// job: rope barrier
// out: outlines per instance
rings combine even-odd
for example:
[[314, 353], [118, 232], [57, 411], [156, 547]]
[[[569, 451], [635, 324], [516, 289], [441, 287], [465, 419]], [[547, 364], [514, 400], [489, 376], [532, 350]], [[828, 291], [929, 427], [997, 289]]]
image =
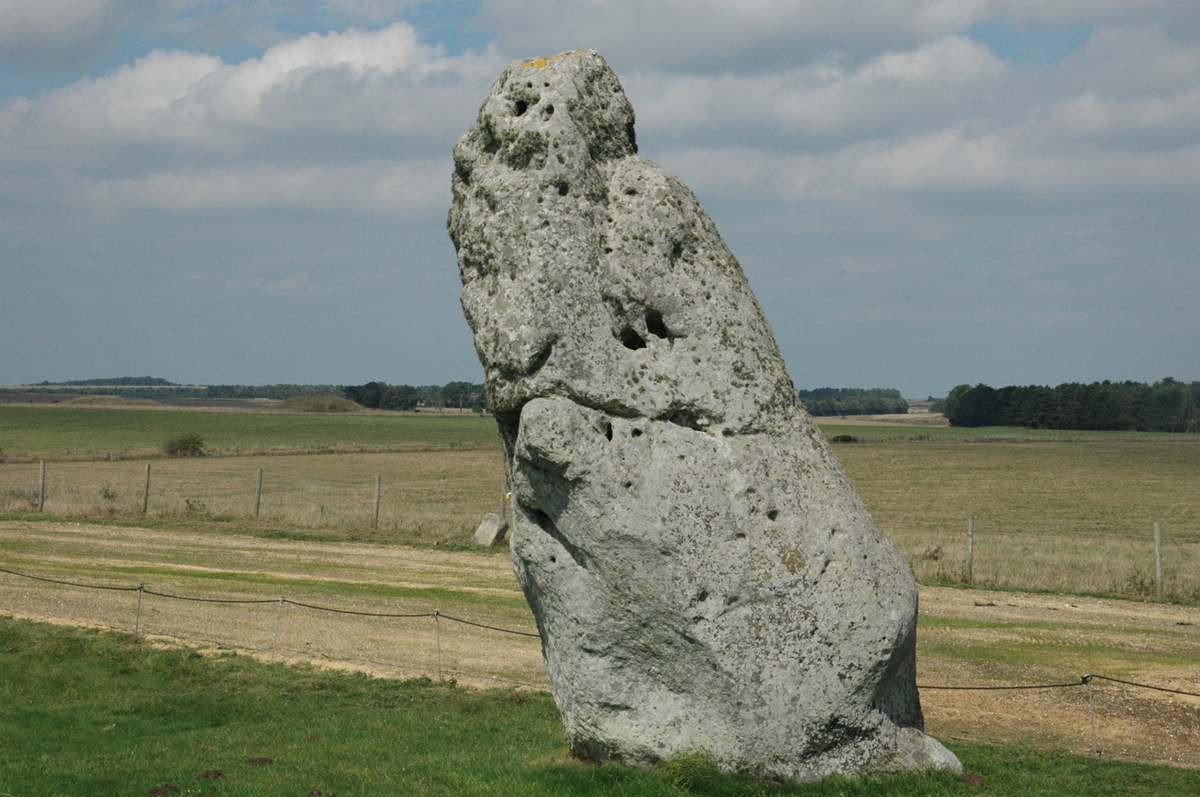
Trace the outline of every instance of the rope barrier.
[[144, 594], [171, 599], [193, 602], [236, 604], [273, 604], [277, 602], [277, 599], [233, 599], [211, 598], [202, 598], [187, 596], [182, 596], [154, 591], [147, 589], [143, 589]]
[[[270, 599], [242, 599], [204, 598], [178, 595], [145, 589], [144, 583], [131, 587], [86, 584], [23, 573], [0, 567], [0, 572], [27, 579], [81, 588], [140, 593], [163, 598], [193, 602], [231, 604], [290, 604], [298, 607], [344, 615], [385, 618], [424, 618], [443, 619], [466, 625], [507, 634], [527, 637], [540, 638], [540, 634], [494, 626], [443, 614], [439, 611], [416, 613], [388, 613], [341, 609], [302, 602], [282, 597]], [[1151, 685], [1098, 674], [1084, 674], [1078, 681], [1062, 683], [976, 686], [962, 685], [918, 685], [917, 689], [952, 691], [1000, 691], [1054, 689], [1087, 686], [1095, 679], [1167, 693], [1200, 698], [1200, 693]]]
[[1162, 692], [1196, 697], [1200, 698], [1200, 693], [1191, 692], [1160, 687], [1099, 675], [1093, 674], [1083, 677], [1093, 679], [1099, 679], [1131, 686], [1149, 689]]
[[1023, 685], [984, 686], [918, 685], [917, 689], [932, 690], [980, 691], [1025, 690], [1059, 688], [1074, 687], [1086, 685], [1086, 680], [1068, 683]]
[[441, 618], [464, 624], [510, 634], [540, 638], [540, 634], [506, 629], [487, 625], [449, 616], [444, 614], [440, 614]]
[[28, 579], [71, 586], [83, 588], [117, 591], [134, 592], [139, 590], [138, 586], [130, 587], [123, 587], [99, 585], [78, 583], [26, 574], [2, 568], [0, 568], [0, 572], [2, 572]]
[[340, 609], [316, 605], [300, 602], [284, 598], [284, 602], [296, 606], [316, 610], [339, 614], [373, 617], [390, 618], [413, 618], [432, 617], [432, 612], [414, 613], [379, 613]]

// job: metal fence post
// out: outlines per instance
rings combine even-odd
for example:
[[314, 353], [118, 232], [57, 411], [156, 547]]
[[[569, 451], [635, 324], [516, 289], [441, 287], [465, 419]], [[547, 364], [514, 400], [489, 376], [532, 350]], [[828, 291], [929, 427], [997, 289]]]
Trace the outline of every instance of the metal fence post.
[[973, 582], [973, 544], [974, 516], [970, 515], [968, 521], [964, 580], [968, 583]]
[[377, 526], [378, 522], [380, 502], [381, 484], [381, 478], [378, 474], [375, 478], [374, 493], [373, 518], [372, 525]]
[[142, 605], [142, 601], [144, 589], [144, 582], [139, 582], [137, 589], [138, 595], [137, 611], [135, 618], [135, 622], [134, 641], [137, 641], [139, 637], [140, 623], [140, 616]]
[[1162, 549], [1162, 542], [1161, 525], [1159, 521], [1154, 521], [1155, 577], [1156, 599], [1160, 601], [1164, 599], [1164, 595]]
[[254, 517], [258, 517], [260, 513], [260, 506], [262, 489], [263, 471], [261, 467], [257, 471], [257, 475], [255, 495], [254, 506]]
[[146, 463], [145, 469], [144, 486], [142, 500], [142, 513], [143, 515], [147, 514], [148, 508], [148, 502], [150, 487], [150, 464]]
[[277, 621], [276, 621], [272, 647], [271, 657], [270, 661], [273, 663], [275, 659], [282, 611], [285, 601], [285, 597], [280, 595], [277, 613]]
[[432, 615], [435, 622], [435, 628], [437, 643], [438, 675], [438, 679], [439, 681], [443, 680], [442, 671], [442, 656], [440, 640], [440, 628], [439, 613], [436, 609]]
[[1100, 757], [1097, 740], [1095, 718], [1094, 702], [1092, 686], [1092, 680], [1093, 676], [1089, 674], [1085, 674], [1081, 679], [1087, 684], [1093, 741], [1093, 751], [1094, 757], [1098, 759]]

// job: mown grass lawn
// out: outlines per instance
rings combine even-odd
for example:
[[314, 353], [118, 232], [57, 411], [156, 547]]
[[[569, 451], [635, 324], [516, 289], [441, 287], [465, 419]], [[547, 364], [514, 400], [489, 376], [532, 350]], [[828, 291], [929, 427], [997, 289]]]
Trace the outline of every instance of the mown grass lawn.
[[[424, 680], [398, 681], [266, 664], [231, 654], [208, 659], [190, 650], [155, 649], [118, 634], [80, 631], [0, 617], [0, 792], [9, 795], [142, 795], [171, 783], [184, 794], [243, 795], [577, 795], [1072, 795], [1174, 795], [1200, 792], [1200, 772], [1071, 756], [1043, 756], [1021, 748], [953, 745], [971, 774], [991, 784], [987, 789], [945, 772], [856, 779], [834, 778], [819, 784], [779, 786], [717, 773], [698, 759], [679, 759], [659, 771], [585, 765], [568, 759], [555, 706], [548, 694], [500, 690], [476, 691]], [[250, 764], [249, 759], [271, 759], [271, 764]], [[222, 777], [200, 779], [216, 769]]]

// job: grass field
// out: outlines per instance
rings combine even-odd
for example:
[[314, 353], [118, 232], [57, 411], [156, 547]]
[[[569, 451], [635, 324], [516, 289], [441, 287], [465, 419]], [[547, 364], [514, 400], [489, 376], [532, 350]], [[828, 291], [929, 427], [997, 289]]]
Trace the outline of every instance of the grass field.
[[434, 447], [499, 446], [494, 419], [478, 416], [427, 417], [382, 413], [290, 414], [259, 411], [235, 412], [0, 405], [0, 449], [9, 457], [25, 460], [103, 457], [113, 451], [128, 456], [156, 455], [165, 441], [186, 433], [198, 433], [203, 437], [206, 450], [230, 454], [280, 450], [415, 446]]
[[[1143, 598], [1154, 595], [1153, 521], [1161, 521], [1164, 532], [1164, 585], [1168, 599], [1200, 603], [1200, 436], [1093, 433], [1066, 440], [1015, 429], [971, 430], [822, 425], [825, 435], [853, 432], [861, 442], [832, 445], [874, 517], [905, 554], [922, 583], [963, 583], [967, 516], [975, 516], [973, 581], [976, 585]], [[0, 434], [24, 443], [0, 443], [27, 461], [0, 465], [0, 512], [23, 517], [36, 502], [37, 466], [32, 452], [72, 439], [90, 439], [98, 452], [114, 447], [129, 424], [141, 424], [143, 439], [170, 434], [167, 423], [183, 428], [179, 420], [225, 424], [224, 452], [261, 450], [260, 440], [301, 449], [303, 441], [342, 451], [368, 438], [410, 448], [381, 453], [215, 457], [153, 461], [149, 516], [140, 516], [144, 462], [50, 462], [47, 466], [46, 515], [137, 523], [208, 526], [237, 523], [260, 533], [427, 544], [465, 543], [484, 513], [498, 510], [503, 477], [492, 419], [382, 415], [324, 416], [17, 407], [0, 409], [0, 418], [21, 421]], [[252, 518], [257, 468], [265, 470], [259, 519]], [[382, 477], [379, 526], [371, 524], [375, 475]]]
[[[112, 633], [84, 632], [0, 618], [0, 775], [0, 793], [16, 795], [141, 795], [170, 783], [185, 794], [242, 795], [514, 795], [672, 795], [970, 795], [981, 788], [946, 772], [854, 779], [835, 778], [813, 785], [771, 785], [736, 775], [722, 775], [697, 758], [674, 760], [658, 771], [580, 764], [567, 757], [557, 713], [547, 693], [468, 690], [423, 679], [401, 681], [261, 663], [229, 653], [207, 658], [189, 650], [155, 648]], [[989, 783], [987, 793], [997, 795], [1175, 795], [1200, 791], [1200, 771], [1036, 752], [1027, 748], [951, 743], [970, 773]]]

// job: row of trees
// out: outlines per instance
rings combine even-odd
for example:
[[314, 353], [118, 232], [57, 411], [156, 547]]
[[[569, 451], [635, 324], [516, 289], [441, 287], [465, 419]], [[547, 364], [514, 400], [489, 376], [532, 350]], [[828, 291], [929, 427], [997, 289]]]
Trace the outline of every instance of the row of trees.
[[1200, 382], [1183, 383], [1169, 377], [1153, 384], [1127, 382], [1065, 383], [1054, 388], [1039, 386], [1012, 386], [996, 389], [983, 385], [960, 385], [954, 388], [946, 399], [944, 412], [952, 426], [967, 427], [992, 426], [1016, 426], [1039, 429], [1074, 430], [1117, 430], [1175, 432], [1200, 432]]
[[811, 415], [817, 416], [864, 415], [887, 414], [903, 414], [908, 412], [908, 402], [903, 399], [899, 390], [878, 388], [873, 389], [822, 388], [814, 390], [796, 390], [797, 396]]
[[409, 411], [421, 406], [429, 407], [469, 409], [482, 412], [487, 407], [485, 385], [459, 381], [441, 385], [416, 386], [406, 385], [389, 385], [383, 382], [370, 382], [363, 385], [343, 387], [341, 392], [348, 399], [368, 408]]

